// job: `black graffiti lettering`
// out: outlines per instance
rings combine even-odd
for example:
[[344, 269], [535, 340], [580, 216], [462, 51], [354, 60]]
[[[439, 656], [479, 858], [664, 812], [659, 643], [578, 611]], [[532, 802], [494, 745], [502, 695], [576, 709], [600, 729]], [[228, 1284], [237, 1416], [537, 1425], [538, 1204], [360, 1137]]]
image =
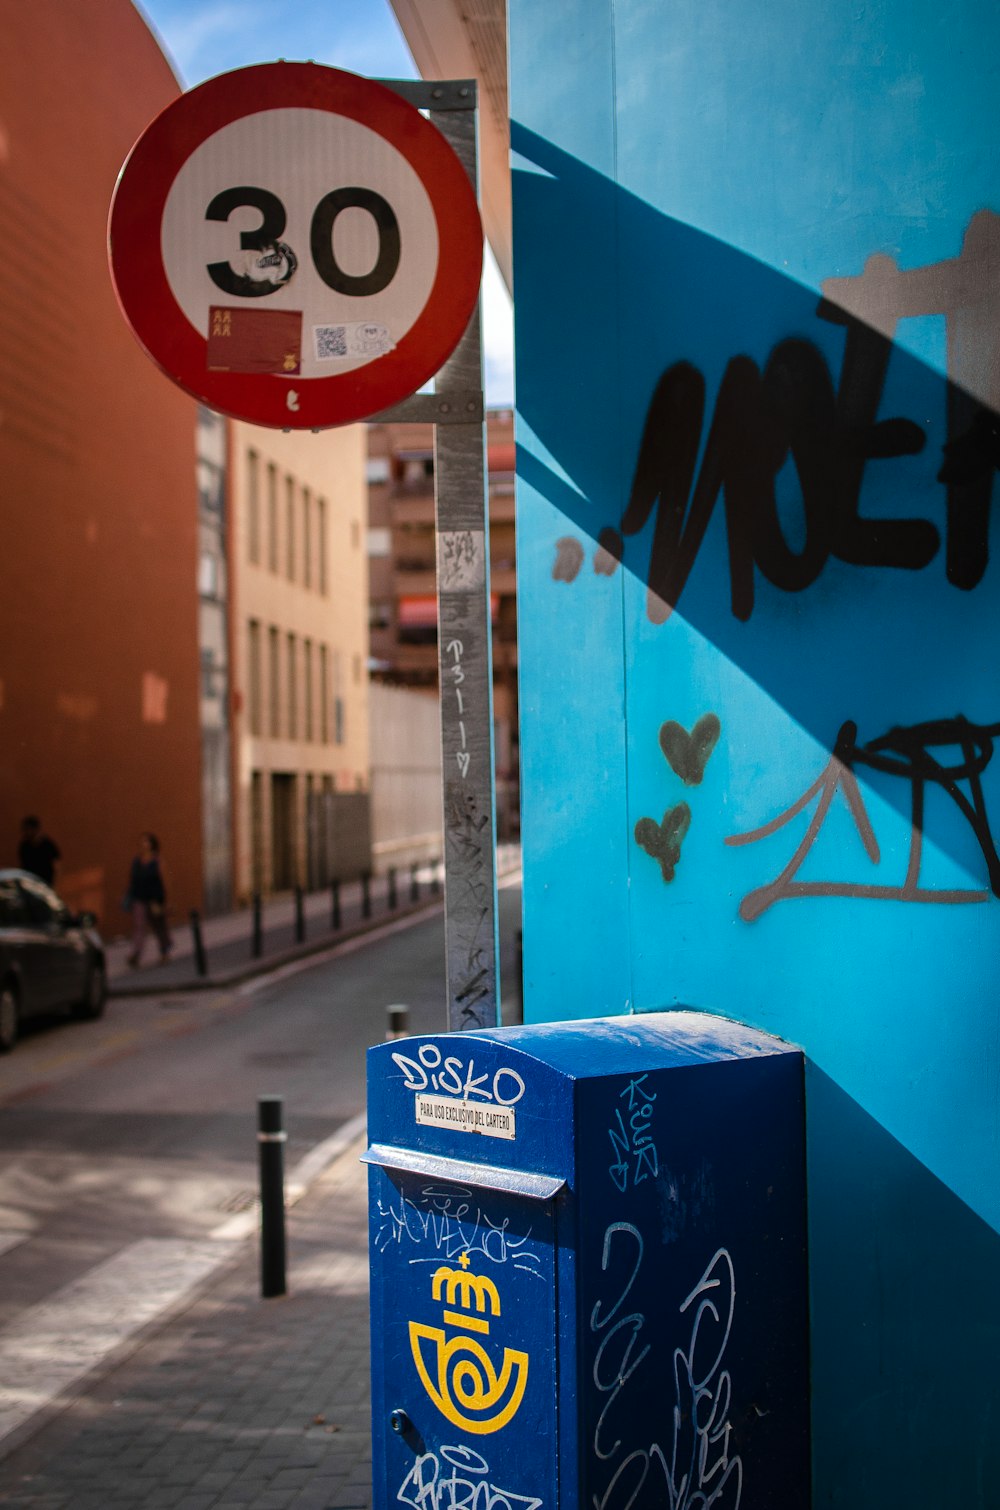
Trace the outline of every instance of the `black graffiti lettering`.
[[[689, 362], [677, 362], [663, 373], [650, 400], [627, 505], [619, 525], [599, 532], [594, 572], [610, 576], [622, 559], [625, 538], [640, 533], [656, 512], [649, 563], [647, 614], [656, 624], [667, 620], [683, 592], [720, 495], [724, 500], [732, 612], [743, 621], [753, 613], [756, 569], [779, 590], [800, 592], [815, 580], [831, 556], [853, 566], [921, 570], [940, 551], [940, 533], [928, 519], [863, 517], [859, 509], [867, 464], [921, 452], [926, 442], [922, 427], [907, 418], [877, 418], [899, 320], [943, 314], [947, 330], [946, 441], [937, 479], [946, 489], [945, 571], [951, 585], [969, 591], [981, 581], [989, 561], [989, 522], [995, 474], [1000, 468], [1000, 327], [994, 305], [995, 269], [1000, 263], [1000, 214], [984, 208], [970, 219], [959, 257], [904, 271], [887, 255], [873, 255], [860, 275], [824, 280], [818, 316], [844, 329], [844, 353], [836, 392], [824, 357], [809, 341], [793, 336], [774, 347], [762, 373], [748, 355], [733, 356], [722, 379], [699, 468], [705, 406], [705, 379]], [[800, 484], [803, 525], [801, 550], [790, 547], [777, 505], [776, 478], [790, 459]]]
[[944, 461], [936, 479], [947, 486], [947, 540], [946, 569], [948, 581], [964, 590], [971, 590], [981, 581], [988, 563], [988, 531], [994, 472], [1000, 469], [1000, 421], [990, 411], [971, 402], [968, 395], [950, 384], [948, 402], [948, 431], [954, 438], [946, 441]]
[[1000, 465], [997, 443], [997, 413], [1000, 408], [1000, 328], [995, 309], [995, 270], [1000, 260], [1000, 214], [985, 208], [970, 218], [959, 257], [901, 271], [892, 259], [881, 254], [869, 258], [860, 276], [825, 280], [823, 313], [830, 302], [890, 342], [901, 319], [944, 315], [947, 341], [946, 438], [943, 463], [936, 479], [947, 488], [946, 577], [953, 586], [969, 591], [980, 582], [989, 560], [989, 516], [994, 474]]
[[[932, 783], [948, 795], [974, 833], [985, 862], [992, 894], [1000, 898], [1000, 859], [992, 833], [981, 780], [993, 756], [994, 741], [1000, 734], [1000, 722], [982, 726], [959, 716], [894, 728], [864, 746], [857, 743], [857, 727], [851, 720], [842, 724], [829, 762], [817, 780], [788, 808], [759, 829], [726, 838], [727, 846], [755, 843], [776, 833], [817, 798], [817, 804], [806, 831], [790, 861], [773, 881], [746, 894], [740, 905], [740, 916], [753, 922], [778, 901], [808, 897], [830, 897], [946, 904], [986, 902], [991, 892], [980, 889], [933, 889], [920, 886], [926, 787]], [[911, 783], [911, 836], [906, 878], [898, 885], [796, 880], [797, 873], [814, 845], [837, 791], [843, 793], [870, 862], [880, 863], [880, 851], [854, 771], [860, 765]], [[946, 764], [935, 752], [957, 747], [960, 756]], [[968, 785], [968, 795], [959, 784]]]
[[[649, 564], [647, 613], [652, 622], [664, 622], [680, 599], [719, 497], [723, 497], [727, 532], [732, 613], [744, 622], [753, 614], [755, 565], [775, 587], [799, 593], [816, 581], [831, 555], [855, 565], [921, 569], [932, 560], [940, 544], [937, 528], [922, 519], [869, 520], [858, 514], [866, 462], [918, 452], [925, 444], [922, 430], [907, 420], [876, 421], [891, 342], [838, 311], [830, 314], [847, 325], [843, 373], [836, 393], [823, 355], [808, 341], [792, 337], [775, 346], [762, 373], [748, 356], [733, 357], [724, 372], [698, 475], [694, 473], [703, 427], [705, 391], [703, 376], [689, 363], [674, 364], [659, 380], [648, 410], [630, 496], [619, 529], [602, 531], [598, 546], [616, 561], [622, 560], [622, 537], [639, 533], [657, 509]], [[804, 538], [800, 551], [788, 544], [778, 509], [776, 479], [790, 458], [801, 492]]]
[[835, 443], [826, 459], [835, 470], [841, 507], [834, 553], [848, 565], [922, 569], [933, 560], [941, 544], [937, 528], [925, 520], [899, 519], [865, 519], [859, 516], [860, 496], [866, 461], [920, 453], [926, 441], [922, 429], [911, 421], [896, 418], [879, 422], [876, 418], [893, 344], [880, 333], [822, 299], [818, 311], [821, 317], [846, 327], [845, 348], [834, 414], [830, 416]]

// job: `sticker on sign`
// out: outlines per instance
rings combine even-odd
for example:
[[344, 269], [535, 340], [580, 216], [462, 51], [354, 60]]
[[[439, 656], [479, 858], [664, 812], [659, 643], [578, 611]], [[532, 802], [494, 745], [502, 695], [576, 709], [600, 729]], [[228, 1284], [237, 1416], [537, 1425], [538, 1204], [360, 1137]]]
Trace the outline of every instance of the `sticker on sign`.
[[439, 1096], [419, 1094], [415, 1098], [415, 1118], [418, 1125], [439, 1127], [511, 1140], [516, 1140], [516, 1124], [514, 1108], [499, 1107]]
[[394, 344], [387, 326], [368, 322], [340, 325], [326, 325], [314, 327], [315, 356], [317, 363], [331, 360], [350, 361], [357, 359], [370, 359], [393, 349]]
[[109, 239], [112, 274], [122, 311], [145, 350], [180, 386], [221, 413], [281, 428], [322, 428], [364, 418], [414, 393], [437, 372], [462, 335], [475, 306], [482, 268], [482, 231], [474, 192], [462, 164], [434, 125], [386, 86], [319, 65], [279, 63], [244, 69], [213, 79], [179, 98], [145, 130], [122, 171], [110, 213]]

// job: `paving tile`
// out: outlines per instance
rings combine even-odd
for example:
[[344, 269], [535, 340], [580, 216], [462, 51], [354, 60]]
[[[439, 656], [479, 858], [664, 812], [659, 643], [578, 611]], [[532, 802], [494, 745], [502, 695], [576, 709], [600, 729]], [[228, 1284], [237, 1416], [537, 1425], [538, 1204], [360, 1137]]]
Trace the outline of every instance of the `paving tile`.
[[192, 1306], [149, 1335], [131, 1357], [41, 1428], [0, 1465], [5, 1510], [294, 1510], [344, 1509], [371, 1505], [368, 1378], [366, 1179], [354, 1148], [316, 1181], [291, 1215], [290, 1251], [302, 1265], [302, 1283], [282, 1302], [260, 1302], [255, 1243], [208, 1281]]

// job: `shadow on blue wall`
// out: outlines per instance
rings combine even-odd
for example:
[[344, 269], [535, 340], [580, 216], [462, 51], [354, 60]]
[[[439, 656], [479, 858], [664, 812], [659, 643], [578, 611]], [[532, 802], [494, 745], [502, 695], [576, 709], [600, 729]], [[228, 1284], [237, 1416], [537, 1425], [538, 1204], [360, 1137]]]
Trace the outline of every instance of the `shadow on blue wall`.
[[856, 1510], [941, 1506], [953, 1510], [994, 1510], [1000, 1502], [1000, 1396], [995, 1362], [1000, 1350], [1000, 1237], [812, 1063], [807, 1065], [806, 1085], [809, 1128], [810, 1250], [813, 1354], [823, 1365], [814, 1371], [814, 1510], [851, 1505]]
[[[953, 361], [957, 290], [977, 287], [1000, 248], [1000, 216], [983, 210], [970, 221], [960, 258], [920, 270], [916, 285], [885, 256], [874, 256], [862, 277], [828, 280], [843, 306], [713, 238], [672, 219], [515, 123], [511, 146], [535, 171], [517, 171], [518, 219], [532, 230], [517, 246], [518, 265], [532, 268], [517, 286], [517, 328], [531, 333], [532, 350], [559, 354], [554, 364], [518, 364], [518, 410], [557, 467], [521, 444], [518, 475], [561, 510], [580, 532], [552, 540], [552, 576], [569, 591], [583, 572], [611, 578], [623, 567], [646, 586], [646, 619], [665, 626], [674, 609], [764, 689], [848, 771], [857, 773], [911, 820], [915, 841], [908, 870], [891, 885], [784, 891], [783, 895], [851, 895], [910, 901], [981, 902], [1000, 894], [1000, 864], [983, 787], [1000, 727], [1000, 697], [974, 667], [979, 707], [954, 705], [977, 646], [962, 639], [962, 627], [983, 610], [993, 479], [1000, 457], [1000, 421], [984, 402], [888, 338], [898, 319], [947, 314]], [[920, 887], [920, 835], [975, 875], [969, 887], [929, 894]], [[986, 371], [1000, 343], [988, 328], [973, 339], [964, 328], [961, 343], [969, 373]], [[581, 247], [579, 264], [538, 271], [556, 244]], [[777, 899], [762, 888], [743, 914], [749, 921]], [[857, 812], [859, 835], [874, 861], [878, 844]], [[900, 717], [901, 685], [923, 704]], [[869, 311], [879, 328], [847, 310], [851, 303]], [[787, 637], [812, 626], [798, 653]], [[840, 597], [841, 622], [829, 606], [832, 591]], [[951, 800], [928, 804], [932, 785]], [[825, 606], [810, 615], [809, 591]]]
[[[1000, 887], [985, 781], [1000, 717], [1000, 689], [983, 669], [995, 642], [988, 623], [988, 526], [998, 449], [996, 416], [977, 394], [948, 379], [943, 327], [927, 336], [928, 361], [887, 338], [886, 300], [898, 273], [885, 257], [867, 268], [871, 323], [731, 247], [674, 220], [514, 123], [518, 361], [519, 479], [565, 515], [566, 529], [551, 545], [551, 573], [562, 592], [579, 591], [581, 574], [622, 581], [622, 569], [649, 590], [625, 635], [667, 622], [671, 607], [837, 757], [819, 800], [859, 772], [913, 824], [909, 871], [884, 897], [921, 902], [920, 845], [924, 834], [979, 880], [979, 891], [925, 900], [987, 901]], [[833, 1081], [811, 1064], [808, 1079], [816, 1506], [876, 1510], [909, 1506], [994, 1510], [1000, 1505], [1000, 1398], [994, 1365], [1000, 1338], [1000, 1237]], [[948, 314], [941, 288], [955, 269], [939, 266], [895, 311], [901, 316]], [[966, 229], [966, 251], [996, 245], [998, 217], [985, 210]], [[569, 266], [552, 263], [555, 247], [580, 248]], [[932, 784], [951, 800], [923, 808]], [[775, 899], [750, 893], [757, 913]], [[850, 303], [849, 279], [834, 288]]]

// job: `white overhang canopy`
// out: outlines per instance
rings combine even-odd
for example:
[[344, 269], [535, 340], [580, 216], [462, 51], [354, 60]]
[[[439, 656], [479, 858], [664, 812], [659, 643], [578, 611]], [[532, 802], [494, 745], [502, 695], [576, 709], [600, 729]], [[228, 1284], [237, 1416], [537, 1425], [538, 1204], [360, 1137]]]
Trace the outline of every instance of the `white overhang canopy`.
[[479, 86], [480, 112], [480, 196], [485, 232], [508, 290], [512, 290], [511, 259], [511, 202], [509, 156], [509, 108], [507, 82], [506, 0], [402, 0], [391, 0], [392, 7], [421, 76], [427, 79], [477, 78]]

